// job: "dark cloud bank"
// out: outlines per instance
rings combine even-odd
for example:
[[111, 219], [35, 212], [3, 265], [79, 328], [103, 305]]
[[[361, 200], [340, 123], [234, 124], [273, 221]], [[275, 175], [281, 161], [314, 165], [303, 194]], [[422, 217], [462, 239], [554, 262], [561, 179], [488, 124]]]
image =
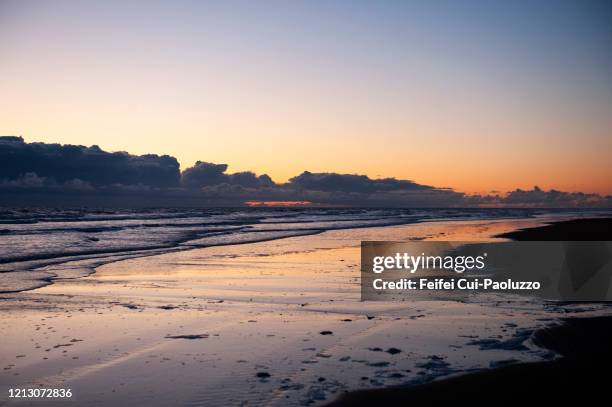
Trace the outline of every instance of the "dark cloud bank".
[[122, 152], [108, 153], [95, 146], [87, 147], [83, 146], [37, 143], [25, 143], [21, 137], [0, 137], [0, 205], [57, 206], [241, 206], [246, 201], [309, 201], [317, 205], [332, 206], [385, 207], [471, 207], [494, 206], [523, 207], [612, 207], [612, 197], [581, 193], [570, 193], [552, 190], [544, 191], [536, 187], [527, 191], [518, 189], [506, 195], [468, 195], [448, 189], [437, 188], [395, 178], [373, 179], [363, 175], [304, 172], [283, 184], [277, 184], [267, 175], [257, 175], [251, 172], [227, 173], [228, 165], [199, 162], [181, 173], [177, 159], [166, 155], [160, 156], [152, 154], [137, 156]]

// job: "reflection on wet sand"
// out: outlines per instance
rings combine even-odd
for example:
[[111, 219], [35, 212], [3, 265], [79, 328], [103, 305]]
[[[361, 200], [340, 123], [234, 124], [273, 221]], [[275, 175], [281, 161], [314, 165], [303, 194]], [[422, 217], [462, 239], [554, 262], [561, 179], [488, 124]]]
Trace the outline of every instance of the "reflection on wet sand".
[[[506, 363], [547, 358], [552, 355], [528, 342], [529, 333], [563, 311], [535, 302], [509, 303], [498, 297], [484, 297], [476, 302], [361, 302], [359, 280], [359, 241], [368, 240], [436, 239], [441, 240], [487, 240], [498, 233], [539, 223], [533, 220], [430, 222], [392, 227], [329, 231], [322, 234], [243, 245], [207, 248], [115, 262], [98, 268], [96, 273], [86, 278], [62, 281], [35, 291], [2, 295], [0, 329], [3, 340], [0, 379], [3, 398], [8, 387], [28, 385], [71, 388], [79, 404], [182, 405], [307, 405], [332, 399], [344, 391], [431, 380], [435, 377]], [[597, 306], [573, 309], [598, 313]]]

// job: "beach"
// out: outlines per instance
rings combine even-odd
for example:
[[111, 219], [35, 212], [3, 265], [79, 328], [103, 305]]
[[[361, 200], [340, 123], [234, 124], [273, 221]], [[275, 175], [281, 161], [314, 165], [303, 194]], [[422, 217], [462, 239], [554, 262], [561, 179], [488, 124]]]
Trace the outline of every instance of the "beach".
[[604, 399], [608, 393], [608, 377], [605, 373], [612, 359], [609, 345], [612, 338], [612, 318], [608, 316], [599, 317], [574, 317], [561, 319], [557, 325], [536, 330], [532, 335], [532, 341], [542, 347], [554, 350], [559, 357], [550, 361], [515, 364], [460, 375], [415, 386], [398, 386], [382, 389], [350, 392], [327, 406], [350, 406], [430, 402], [453, 402], [483, 405], [503, 395], [503, 403], [520, 403], [526, 400], [543, 401], [550, 403], [559, 403], [577, 399], [589, 400]]
[[338, 407], [431, 404], [515, 404], [605, 399], [612, 356], [612, 1], [176, 1], [0, 0], [0, 86], [3, 104], [0, 114], [0, 407], [168, 407]]
[[[612, 340], [612, 318], [609, 314], [609, 304], [602, 303], [603, 309], [608, 306], [608, 312], [598, 313], [593, 318], [583, 313], [580, 307], [590, 304], [566, 304], [559, 304], [566, 312], [579, 311], [571, 317], [557, 318], [554, 322], [530, 332], [529, 341], [537, 347], [551, 351], [554, 357], [548, 360], [498, 366], [494, 369], [479, 370], [472, 373], [461, 374], [412, 386], [393, 386], [389, 388], [357, 391], [344, 394], [338, 399], [328, 404], [330, 407], [428, 402], [453, 402], [474, 403], [476, 394], [479, 405], [503, 395], [505, 403], [520, 403], [527, 399], [557, 403], [583, 397], [594, 399], [607, 397], [607, 376], [604, 372], [612, 361], [612, 352], [609, 344]], [[578, 219], [547, 223], [536, 227], [530, 227], [502, 233], [496, 236], [521, 241], [559, 241], [566, 240], [577, 241], [610, 240], [612, 218], [596, 218], [592, 219]]]
[[72, 402], [79, 405], [320, 405], [336, 400], [342, 405], [356, 405], [351, 392], [361, 390], [356, 400], [385, 401], [377, 389], [396, 388], [418, 388], [424, 383], [442, 383], [445, 378], [483, 370], [494, 371], [559, 359], [560, 352], [547, 343], [534, 341], [534, 332], [562, 323], [569, 316], [592, 317], [610, 315], [605, 304], [553, 304], [534, 299], [512, 299], [497, 295], [482, 295], [465, 302], [437, 301], [361, 302], [359, 280], [360, 240], [422, 240], [492, 241], [507, 232], [539, 226], [568, 216], [538, 218], [442, 220], [376, 227], [329, 230], [320, 233], [252, 243], [198, 248], [123, 259], [95, 267], [95, 273], [79, 278], [54, 280], [52, 284], [29, 291], [0, 294], [0, 334], [4, 340], [0, 356], [0, 404], [43, 405], [41, 400], [7, 400], [8, 388], [25, 387], [72, 388]]

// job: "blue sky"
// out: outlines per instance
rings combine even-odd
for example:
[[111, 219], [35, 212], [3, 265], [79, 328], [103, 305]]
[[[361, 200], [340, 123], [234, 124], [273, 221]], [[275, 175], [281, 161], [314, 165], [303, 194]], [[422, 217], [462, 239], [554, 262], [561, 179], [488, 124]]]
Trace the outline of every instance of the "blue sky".
[[612, 63], [612, 5], [605, 1], [221, 1], [0, 1], [0, 85], [5, 106], [0, 112], [0, 133], [24, 136], [29, 141], [96, 144], [110, 150], [175, 154], [184, 168], [199, 160], [228, 163], [232, 170], [256, 170], [282, 181], [303, 170], [365, 173], [371, 176], [393, 176], [473, 192], [538, 186], [611, 193]]

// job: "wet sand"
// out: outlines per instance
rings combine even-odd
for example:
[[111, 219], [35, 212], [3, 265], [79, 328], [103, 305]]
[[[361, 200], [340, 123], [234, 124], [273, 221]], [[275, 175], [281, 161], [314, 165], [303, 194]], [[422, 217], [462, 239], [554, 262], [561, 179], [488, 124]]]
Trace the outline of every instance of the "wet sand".
[[527, 402], [566, 403], [570, 400], [606, 400], [609, 394], [609, 367], [612, 362], [612, 352], [610, 346], [612, 339], [612, 317], [563, 318], [557, 326], [543, 328], [534, 332], [531, 341], [543, 348], [551, 349], [561, 357], [551, 361], [516, 364], [462, 375], [414, 386], [399, 386], [383, 389], [349, 392], [327, 406], [401, 405], [405, 404], [447, 402], [478, 404], [494, 404], [500, 400], [505, 404], [515, 403], [520, 404]]
[[[527, 400], [559, 403], [574, 399], [605, 400], [608, 396], [608, 371], [612, 361], [612, 317], [604, 315], [597, 317], [576, 317], [559, 319], [558, 323], [535, 330], [530, 339], [533, 344], [543, 349], [548, 349], [557, 356], [555, 360], [517, 364], [479, 371], [414, 386], [397, 386], [381, 389], [356, 391], [345, 394], [328, 405], [336, 407], [389, 404], [451, 402], [457, 403], [494, 402], [502, 395], [504, 403], [523, 403]], [[532, 241], [536, 240], [557, 241], [571, 240], [575, 241], [612, 240], [612, 218], [569, 220], [503, 233], [497, 236], [522, 241]]]
[[[0, 295], [0, 334], [4, 341], [0, 355], [0, 404], [8, 403], [8, 387], [41, 387], [72, 388], [73, 402], [79, 405], [321, 405], [348, 391], [420, 383], [457, 373], [515, 363], [548, 360], [555, 354], [531, 341], [532, 332], [571, 312], [587, 315], [606, 314], [606, 309], [596, 304], [556, 306], [525, 300], [511, 302], [496, 296], [469, 303], [443, 302], [359, 302], [359, 241], [420, 239], [487, 240], [503, 232], [542, 224], [542, 220], [482, 221], [435, 222], [380, 228], [327, 231], [323, 234], [242, 245], [215, 247], [126, 260], [98, 267], [95, 274], [85, 278], [62, 280], [33, 291]], [[40, 400], [18, 400], [19, 405], [45, 405]]]

